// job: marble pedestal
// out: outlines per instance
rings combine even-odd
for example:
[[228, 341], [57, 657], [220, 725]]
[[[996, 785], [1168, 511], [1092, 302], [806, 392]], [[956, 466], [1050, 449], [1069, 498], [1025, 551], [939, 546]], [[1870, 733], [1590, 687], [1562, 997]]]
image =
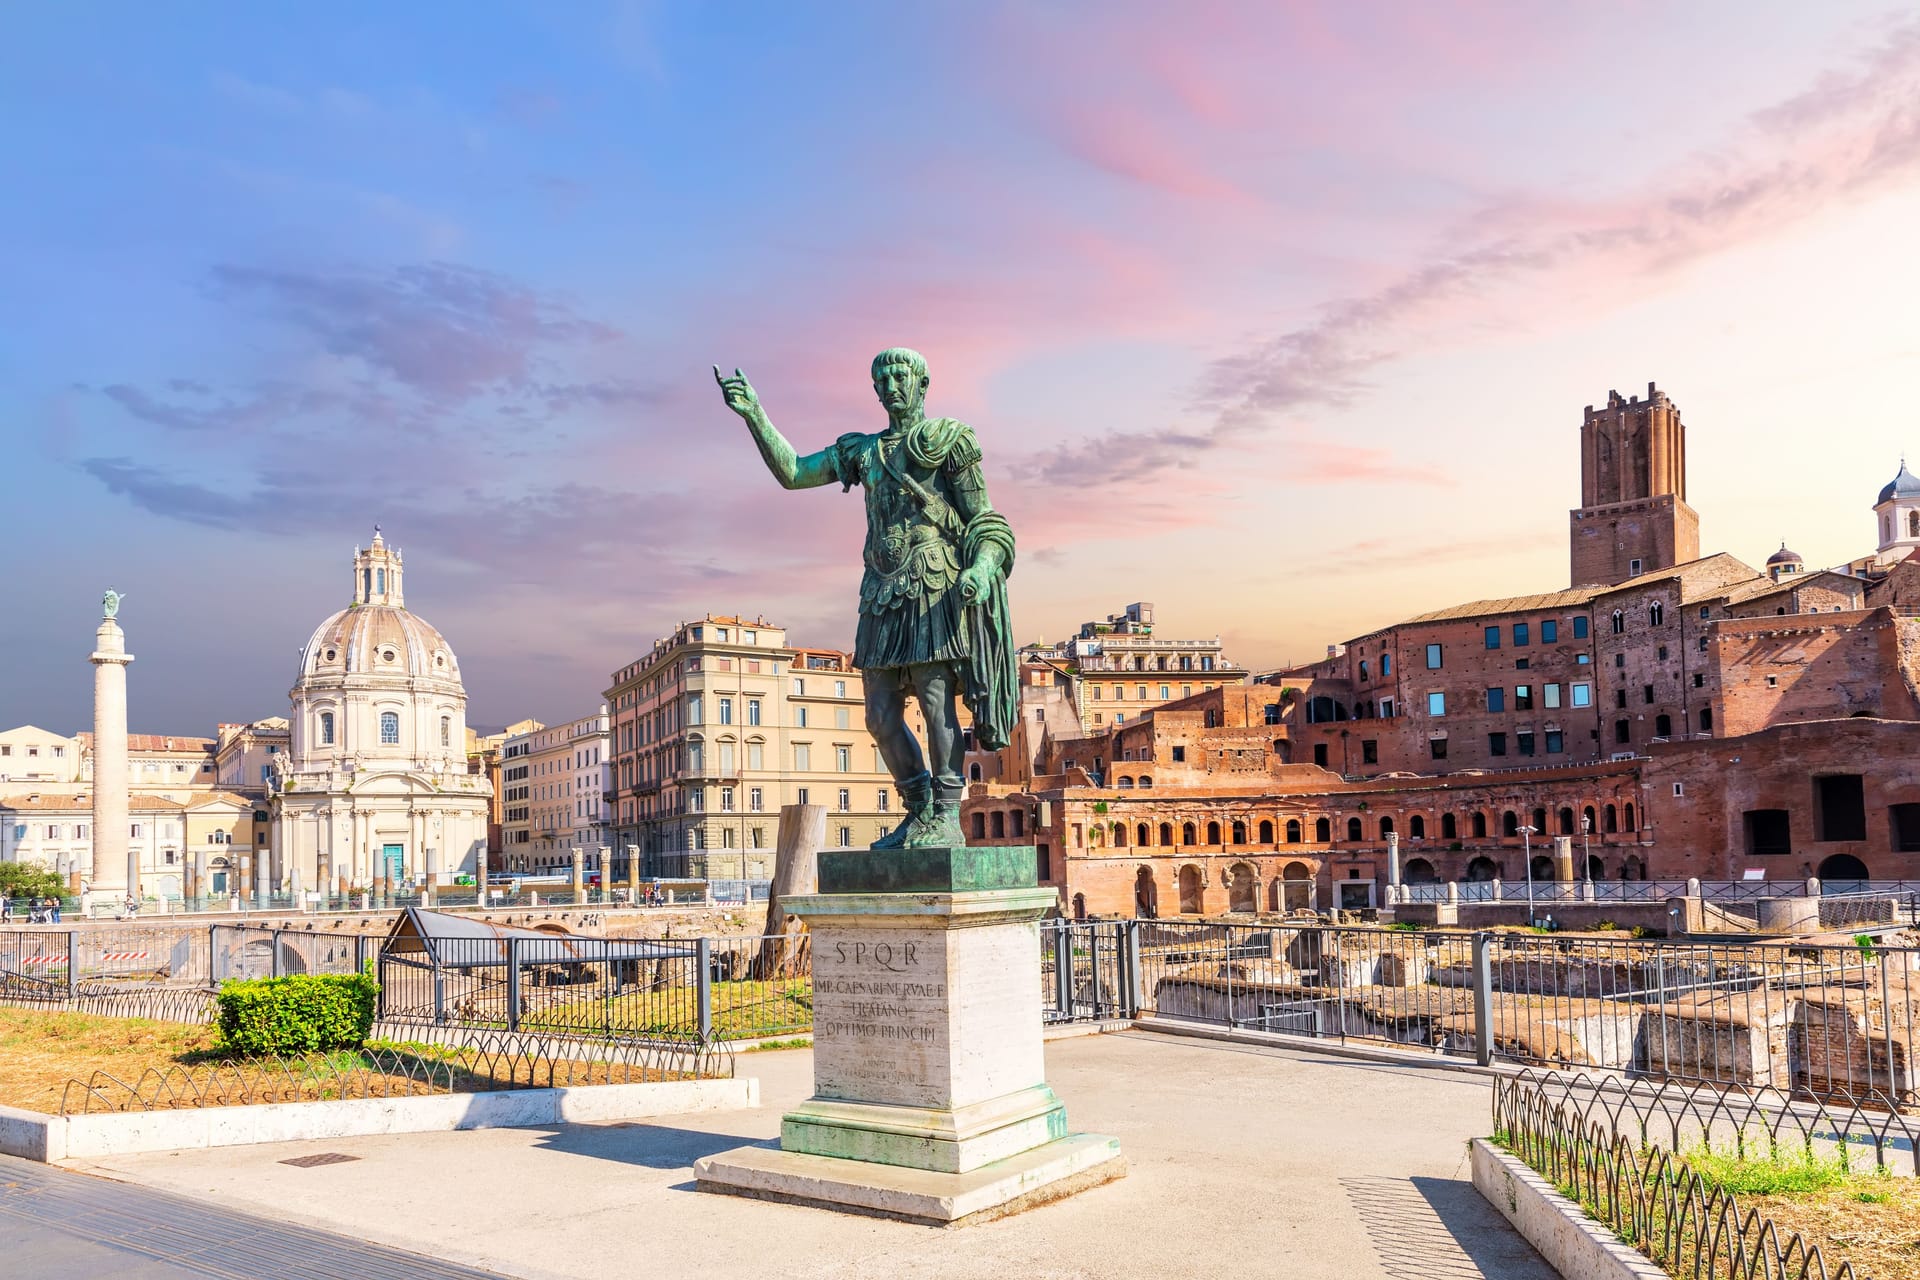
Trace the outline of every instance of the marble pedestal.
[[1065, 1109], [1044, 1079], [1038, 920], [1058, 901], [1054, 890], [1036, 887], [1034, 850], [1030, 847], [822, 853], [819, 893], [785, 900], [785, 910], [806, 920], [813, 940], [815, 1094], [783, 1118], [780, 1150], [746, 1146], [696, 1162], [699, 1188], [945, 1225], [1005, 1215], [1122, 1175], [1125, 1166], [1114, 1138], [1068, 1132]]

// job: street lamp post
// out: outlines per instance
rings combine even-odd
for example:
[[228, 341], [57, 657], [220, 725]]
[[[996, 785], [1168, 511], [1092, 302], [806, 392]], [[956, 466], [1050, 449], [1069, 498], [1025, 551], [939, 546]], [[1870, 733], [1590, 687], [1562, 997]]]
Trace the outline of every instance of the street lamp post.
[[1592, 872], [1592, 862], [1590, 848], [1590, 836], [1592, 828], [1592, 818], [1584, 813], [1582, 819], [1583, 849], [1583, 877], [1590, 885], [1593, 879]]
[[1535, 923], [1534, 902], [1534, 884], [1531, 866], [1530, 845], [1530, 836], [1538, 830], [1531, 825], [1525, 825], [1518, 828], [1523, 837], [1523, 858], [1526, 868], [1527, 882], [1528, 920], [1530, 926]]

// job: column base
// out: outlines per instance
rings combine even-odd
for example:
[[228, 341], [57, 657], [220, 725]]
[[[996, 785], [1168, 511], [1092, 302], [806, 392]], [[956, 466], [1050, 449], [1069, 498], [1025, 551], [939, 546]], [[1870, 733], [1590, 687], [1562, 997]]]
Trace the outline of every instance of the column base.
[[781, 1146], [785, 1151], [886, 1164], [944, 1173], [965, 1173], [1069, 1135], [1065, 1109], [1049, 1085], [1042, 1083], [996, 1099], [952, 1110], [815, 1098], [783, 1116]]
[[1077, 1133], [964, 1173], [948, 1173], [753, 1146], [741, 1147], [696, 1161], [694, 1168], [697, 1189], [941, 1227], [973, 1225], [1025, 1211], [1125, 1176], [1126, 1163], [1115, 1137]]

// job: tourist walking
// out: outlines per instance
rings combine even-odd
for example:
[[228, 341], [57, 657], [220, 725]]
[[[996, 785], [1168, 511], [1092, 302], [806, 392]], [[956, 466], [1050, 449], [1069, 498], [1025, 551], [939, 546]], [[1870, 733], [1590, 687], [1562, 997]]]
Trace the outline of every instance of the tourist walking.
[[47, 908], [50, 922], [56, 924], [61, 923], [61, 902], [59, 898], [50, 896], [47, 900]]

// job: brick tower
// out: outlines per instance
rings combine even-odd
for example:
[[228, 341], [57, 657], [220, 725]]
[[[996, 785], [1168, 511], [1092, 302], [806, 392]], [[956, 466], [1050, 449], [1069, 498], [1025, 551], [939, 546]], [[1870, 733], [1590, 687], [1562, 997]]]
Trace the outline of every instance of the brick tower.
[[1570, 513], [1571, 581], [1573, 586], [1609, 584], [1699, 558], [1698, 515], [1686, 502], [1685, 430], [1678, 407], [1650, 381], [1646, 400], [1623, 397], [1611, 390], [1605, 408], [1586, 406], [1581, 434], [1582, 506]]

